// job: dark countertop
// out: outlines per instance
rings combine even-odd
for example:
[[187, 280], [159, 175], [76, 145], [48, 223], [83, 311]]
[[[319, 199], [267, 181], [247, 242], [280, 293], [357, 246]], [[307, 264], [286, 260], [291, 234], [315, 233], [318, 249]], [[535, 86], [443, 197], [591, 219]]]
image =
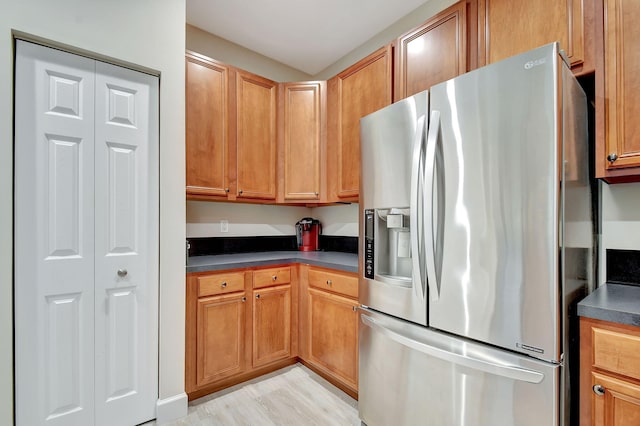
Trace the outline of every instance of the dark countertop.
[[589, 318], [636, 326], [640, 326], [640, 286], [608, 283], [599, 287], [583, 300], [578, 303], [578, 315]]
[[202, 256], [192, 256], [187, 259], [186, 273], [214, 271], [219, 270], [273, 265], [285, 263], [300, 263], [314, 265], [349, 272], [358, 272], [358, 255], [349, 253], [332, 252], [272, 251], [268, 252], [246, 253]]

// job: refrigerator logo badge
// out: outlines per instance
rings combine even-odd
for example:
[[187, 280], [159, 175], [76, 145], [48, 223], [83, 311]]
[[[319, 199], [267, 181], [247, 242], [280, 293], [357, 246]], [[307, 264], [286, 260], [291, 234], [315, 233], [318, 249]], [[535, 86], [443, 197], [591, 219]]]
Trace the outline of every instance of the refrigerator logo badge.
[[533, 352], [540, 353], [540, 354], [544, 353], [544, 350], [540, 348], [535, 347], [521, 343], [516, 343], [516, 347], [521, 349]]
[[541, 58], [535, 60], [529, 61], [524, 64], [524, 68], [527, 70], [533, 69], [532, 68], [543, 64], [546, 63], [546, 58]]

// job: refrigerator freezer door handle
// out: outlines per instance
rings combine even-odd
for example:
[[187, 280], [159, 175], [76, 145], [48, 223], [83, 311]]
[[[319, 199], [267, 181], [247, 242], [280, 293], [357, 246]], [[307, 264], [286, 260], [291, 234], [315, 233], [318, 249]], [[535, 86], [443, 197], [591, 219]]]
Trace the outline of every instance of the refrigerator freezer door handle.
[[462, 366], [492, 374], [502, 376], [513, 380], [524, 381], [530, 383], [540, 383], [544, 378], [544, 374], [536, 371], [511, 365], [500, 364], [483, 360], [466, 355], [450, 352], [418, 341], [387, 328], [376, 320], [365, 314], [361, 314], [361, 319], [362, 323], [398, 343], [427, 355]]
[[[432, 301], [438, 301], [440, 294], [440, 283], [437, 282], [437, 276], [435, 266], [435, 237], [433, 229], [434, 223], [433, 207], [434, 199], [434, 184], [436, 169], [436, 151], [438, 139], [440, 132], [440, 112], [434, 110], [431, 114], [429, 128], [426, 145], [426, 154], [425, 163], [427, 168], [426, 171], [424, 191], [424, 197], [425, 203], [424, 216], [426, 247], [427, 276]], [[443, 220], [440, 216], [439, 220]]]
[[413, 147], [411, 181], [410, 218], [411, 233], [410, 231], [413, 270], [414, 289], [417, 298], [424, 299], [426, 291], [425, 280], [423, 276], [421, 264], [423, 255], [420, 250], [420, 240], [424, 226], [418, 211], [420, 185], [422, 180], [421, 165], [421, 156], [423, 145], [425, 129], [425, 115], [419, 117], [416, 127], [416, 133]]

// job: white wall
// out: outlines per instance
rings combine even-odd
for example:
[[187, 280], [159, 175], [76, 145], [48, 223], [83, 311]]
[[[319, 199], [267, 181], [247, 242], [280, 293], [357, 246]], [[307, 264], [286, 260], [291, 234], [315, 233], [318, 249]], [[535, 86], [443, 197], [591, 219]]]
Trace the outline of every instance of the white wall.
[[[295, 223], [305, 217], [312, 217], [320, 220], [324, 235], [345, 236], [358, 236], [358, 204], [310, 208], [303, 207], [215, 202], [197, 201], [187, 201], [187, 237], [218, 237], [295, 235]], [[228, 233], [221, 232], [220, 220], [228, 220]]]
[[319, 207], [311, 209], [311, 216], [319, 220], [323, 226], [322, 233], [325, 235], [347, 236], [358, 237], [358, 226], [359, 204], [354, 203], [352, 204], [342, 205], [327, 207]]
[[[217, 237], [252, 236], [295, 235], [295, 223], [304, 217], [310, 216], [311, 209], [301, 207], [232, 203], [197, 201], [187, 201], [187, 237]], [[228, 233], [221, 232], [220, 220], [228, 220]]]
[[222, 62], [279, 82], [301, 81], [312, 80], [311, 76], [299, 70], [293, 68], [267, 57], [193, 26], [187, 24], [186, 29], [186, 48]]
[[13, 424], [13, 399], [12, 280], [13, 184], [12, 154], [13, 140], [13, 31], [29, 34], [103, 59], [111, 57], [113, 62], [131, 64], [135, 67], [160, 72], [160, 175], [160, 358], [159, 395], [161, 399], [174, 399], [186, 414], [186, 401], [181, 398], [184, 393], [184, 242], [185, 235], [184, 167], [184, 84], [185, 0], [55, 0], [0, 0], [0, 125], [0, 201], [0, 349], [0, 424], [6, 425]]
[[341, 58], [313, 77], [314, 80], [321, 80], [328, 79], [345, 69], [379, 48], [393, 41], [400, 36], [425, 22], [427, 20], [458, 1], [459, 0], [429, 0], [388, 27], [382, 30], [370, 39]]
[[605, 283], [606, 277], [606, 249], [619, 249], [640, 250], [640, 183], [626, 183], [628, 184], [602, 185], [602, 232], [600, 250], [600, 257], [599, 284]]

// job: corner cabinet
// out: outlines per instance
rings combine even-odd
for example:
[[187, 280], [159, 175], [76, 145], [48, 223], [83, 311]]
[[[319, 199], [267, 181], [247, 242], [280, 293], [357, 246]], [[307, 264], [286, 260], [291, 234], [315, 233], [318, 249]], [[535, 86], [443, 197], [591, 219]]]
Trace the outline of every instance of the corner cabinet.
[[333, 271], [315, 267], [302, 266], [301, 276], [306, 274], [306, 290], [306, 299], [302, 309], [304, 320], [301, 319], [304, 339], [301, 350], [301, 357], [306, 364], [320, 373], [353, 397], [357, 397], [358, 387], [358, 280], [356, 274]]
[[320, 176], [325, 176], [326, 101], [326, 82], [322, 81], [286, 83], [279, 84], [278, 128], [279, 140], [279, 182], [280, 194], [277, 202], [288, 203], [308, 202], [315, 203], [323, 201], [326, 191], [324, 183]]
[[[398, 101], [427, 89], [436, 84], [455, 77], [468, 71], [468, 57], [470, 46], [468, 34], [475, 35], [473, 31], [468, 31], [467, 2], [463, 0], [457, 3], [428, 20], [424, 24], [399, 38], [396, 43], [395, 56], [395, 81], [394, 100]], [[473, 10], [468, 19], [472, 21], [471, 14], [477, 20], [477, 11]]]
[[187, 52], [186, 57], [186, 189], [187, 195], [198, 196], [210, 196], [226, 198], [229, 191], [228, 166], [229, 143], [228, 130], [229, 112], [228, 108], [229, 88], [229, 67], [198, 54]]
[[479, 35], [484, 46], [484, 56], [480, 65], [493, 63], [506, 58], [558, 40], [561, 48], [566, 52], [575, 74], [585, 74], [594, 71], [594, 2], [599, 0], [547, 0], [525, 1], [499, 0], [479, 0], [480, 28]]
[[596, 92], [597, 176], [611, 183], [635, 181], [640, 181], [640, 122], [637, 117], [640, 110], [640, 48], [640, 28], [637, 23], [640, 18], [640, 2], [628, 0], [603, 0], [604, 10], [598, 10], [604, 13], [603, 55], [596, 72]]
[[371, 54], [328, 81], [328, 115], [329, 113], [327, 148], [328, 157], [329, 202], [358, 202], [359, 192], [360, 162], [360, 132], [359, 119], [392, 103], [392, 45], [387, 45]]
[[580, 321], [580, 354], [581, 358], [580, 371], [580, 425], [585, 426], [589, 425], [600, 426], [630, 426], [640, 424], [640, 327], [617, 324], [583, 317]]
[[270, 200], [275, 200], [276, 196], [276, 114], [277, 86], [275, 82], [245, 71], [237, 70], [235, 85], [235, 125], [237, 152], [237, 197], [242, 198]]

